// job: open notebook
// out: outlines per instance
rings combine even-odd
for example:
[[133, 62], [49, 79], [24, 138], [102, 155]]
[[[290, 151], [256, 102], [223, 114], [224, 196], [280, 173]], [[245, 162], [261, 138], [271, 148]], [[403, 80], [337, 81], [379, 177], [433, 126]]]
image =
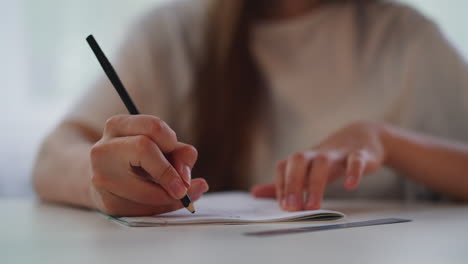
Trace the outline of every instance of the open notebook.
[[172, 225], [205, 224], [237, 224], [260, 223], [277, 222], [300, 221], [318, 221], [333, 220], [343, 218], [344, 214], [334, 211], [324, 210], [320, 210], [293, 212], [285, 212], [279, 209], [277, 202], [271, 199], [255, 199], [249, 193], [239, 192], [224, 192], [220, 193], [213, 193], [204, 195], [200, 200], [195, 203], [196, 213], [194, 214], [189, 213], [185, 208], [172, 212], [159, 215], [144, 217], [122, 217], [114, 219], [128, 226], [137, 227], [151, 226]]

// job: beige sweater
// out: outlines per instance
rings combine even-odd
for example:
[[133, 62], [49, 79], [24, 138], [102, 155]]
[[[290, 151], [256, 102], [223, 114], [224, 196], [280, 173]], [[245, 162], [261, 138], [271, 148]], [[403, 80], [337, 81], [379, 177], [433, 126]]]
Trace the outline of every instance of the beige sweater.
[[[254, 29], [251, 44], [256, 58], [271, 90], [274, 126], [260, 125], [256, 134], [255, 159], [249, 184], [273, 181], [274, 163], [294, 152], [314, 146], [331, 133], [355, 120], [379, 120], [406, 128], [439, 136], [468, 141], [468, 73], [466, 64], [433, 23], [415, 11], [403, 5], [382, 2], [371, 5], [359, 14], [352, 5], [331, 5], [309, 14], [282, 22], [257, 24]], [[193, 76], [192, 60], [200, 50], [202, 25], [206, 9], [206, 0], [175, 0], [148, 12], [132, 27], [114, 62], [117, 70], [141, 112], [161, 117], [175, 129], [180, 139], [190, 141], [190, 130], [187, 126], [191, 110], [185, 107]], [[353, 192], [346, 192], [339, 181], [328, 188], [326, 195], [330, 197], [377, 198], [409, 198], [428, 193], [421, 187], [416, 187], [404, 178], [384, 169], [363, 179], [360, 189]], [[102, 132], [105, 120], [113, 115], [127, 112], [107, 79], [103, 75], [68, 116], [83, 121]], [[270, 129], [275, 133], [266, 133]]]

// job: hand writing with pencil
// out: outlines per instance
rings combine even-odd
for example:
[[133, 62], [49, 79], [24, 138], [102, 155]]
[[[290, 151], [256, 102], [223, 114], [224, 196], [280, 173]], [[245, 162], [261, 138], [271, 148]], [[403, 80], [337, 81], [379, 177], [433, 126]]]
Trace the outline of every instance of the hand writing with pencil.
[[[197, 150], [192, 146], [178, 142], [176, 134], [164, 121], [156, 117], [147, 115], [141, 115], [113, 67], [92, 35], [86, 39], [106, 74], [125, 105], [131, 116], [115, 116], [107, 120], [102, 138], [91, 149], [92, 180], [91, 199], [95, 204], [95, 208], [113, 215], [141, 215], [158, 214], [175, 210], [184, 207], [191, 213], [195, 213], [195, 208], [191, 200], [190, 195], [197, 199], [209, 189], [206, 181], [200, 179], [191, 181], [191, 171], [197, 159]], [[181, 201], [176, 203], [174, 198]]]
[[[276, 197], [282, 209], [289, 211], [320, 209], [321, 204], [326, 186], [341, 177], [345, 177], [344, 185], [346, 189], [351, 190], [357, 188], [363, 175], [373, 172], [382, 166], [385, 159], [385, 150], [382, 138], [382, 127], [377, 124], [362, 122], [356, 122], [331, 135], [316, 147], [295, 153], [277, 164], [275, 184], [258, 185], [253, 188], [252, 193], [258, 197]], [[306, 199], [302, 198], [305, 191]]]
[[202, 179], [191, 180], [191, 171], [197, 159], [197, 153], [194, 147], [178, 142], [175, 132], [163, 121], [153, 116], [145, 115], [120, 115], [110, 118], [106, 123], [103, 136], [91, 149], [91, 165], [92, 169], [91, 196], [96, 208], [106, 213], [118, 216], [147, 215], [158, 214], [175, 210], [184, 207], [178, 200], [188, 193], [193, 200], [197, 200], [208, 188], [206, 181]]

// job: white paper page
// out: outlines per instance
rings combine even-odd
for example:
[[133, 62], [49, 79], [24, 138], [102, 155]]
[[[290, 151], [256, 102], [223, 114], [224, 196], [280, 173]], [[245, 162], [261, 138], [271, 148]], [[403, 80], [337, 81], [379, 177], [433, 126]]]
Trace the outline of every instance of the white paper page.
[[225, 192], [221, 193], [215, 193], [204, 195], [200, 200], [195, 203], [196, 213], [194, 214], [189, 213], [185, 208], [169, 213], [147, 217], [123, 217], [118, 220], [132, 226], [160, 225], [183, 224], [225, 223], [245, 223], [286, 221], [300, 220], [305, 217], [308, 221], [320, 216], [335, 218], [335, 219], [345, 217], [342, 213], [334, 211], [324, 210], [320, 210], [293, 212], [286, 212], [281, 210], [278, 206], [277, 200], [269, 199], [256, 199], [248, 193], [240, 192]]

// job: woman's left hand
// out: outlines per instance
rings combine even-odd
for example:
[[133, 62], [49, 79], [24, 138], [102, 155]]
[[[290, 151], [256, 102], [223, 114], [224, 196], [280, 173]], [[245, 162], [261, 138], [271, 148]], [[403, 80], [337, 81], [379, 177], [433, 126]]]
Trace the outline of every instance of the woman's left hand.
[[341, 177], [345, 177], [345, 189], [352, 190], [358, 187], [363, 175], [376, 171], [384, 162], [386, 155], [382, 137], [383, 125], [367, 122], [356, 122], [336, 132], [326, 139], [316, 147], [293, 154], [286, 159], [278, 162], [277, 167], [275, 184], [257, 185], [252, 190], [253, 195], [257, 197], [276, 197], [282, 209], [289, 211], [320, 209], [326, 185]]

